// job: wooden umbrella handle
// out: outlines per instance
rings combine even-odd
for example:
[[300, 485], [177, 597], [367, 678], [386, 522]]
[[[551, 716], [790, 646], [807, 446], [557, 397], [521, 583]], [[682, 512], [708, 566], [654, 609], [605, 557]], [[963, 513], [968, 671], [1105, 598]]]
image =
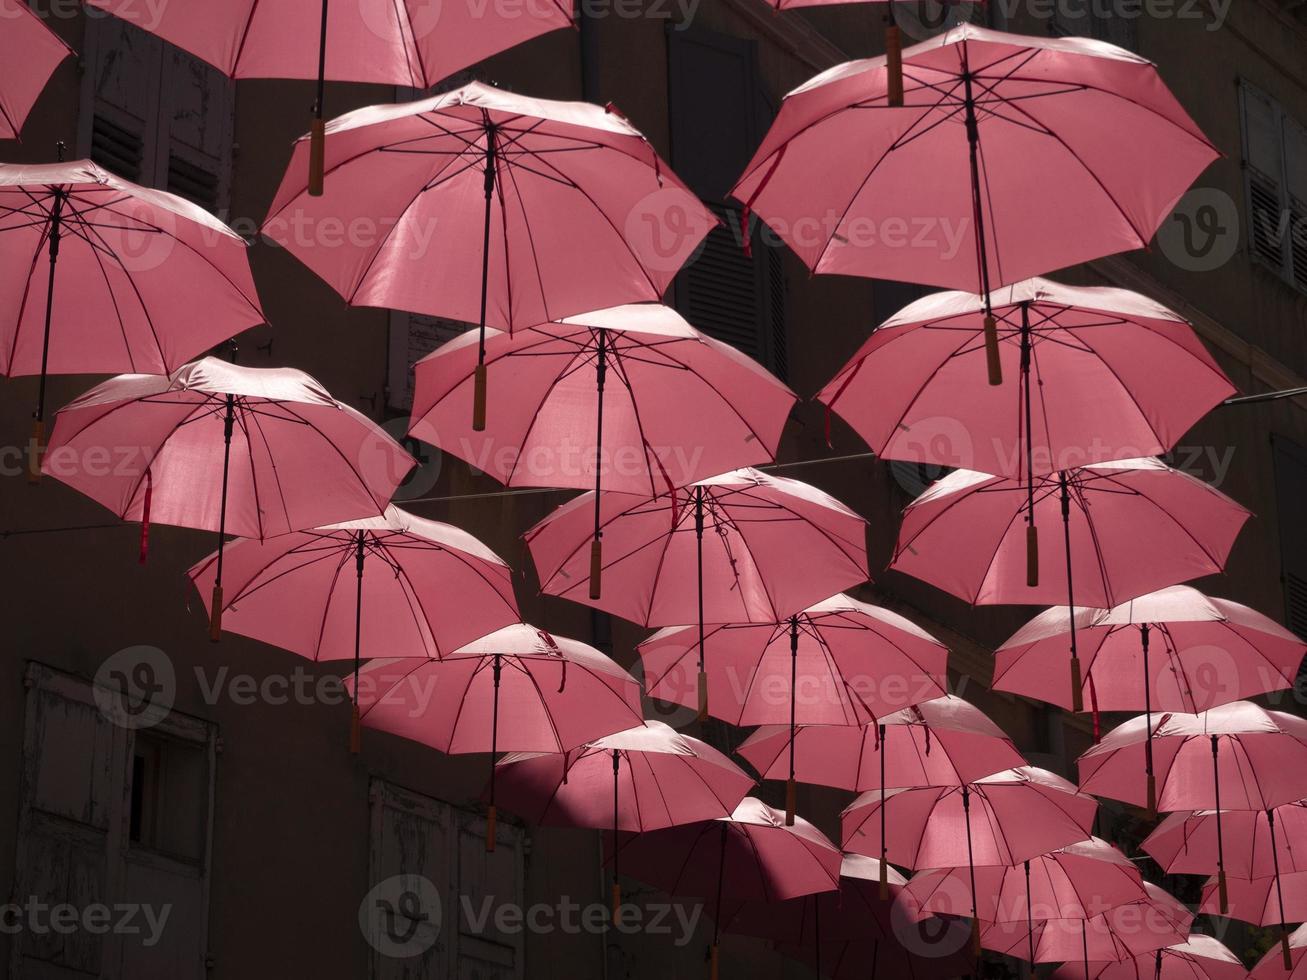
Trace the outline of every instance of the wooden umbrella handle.
[[309, 169], [307, 190], [310, 197], [319, 197], [323, 195], [324, 187], [325, 155], [325, 121], [320, 118], [313, 118], [311, 125]]

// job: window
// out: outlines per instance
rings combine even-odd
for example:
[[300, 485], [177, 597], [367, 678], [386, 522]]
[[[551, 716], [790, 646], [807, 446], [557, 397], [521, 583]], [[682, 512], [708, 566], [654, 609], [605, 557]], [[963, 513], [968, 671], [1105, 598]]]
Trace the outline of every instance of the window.
[[371, 949], [369, 980], [442, 980], [450, 976], [518, 980], [525, 976], [523, 931], [500, 931], [496, 911], [500, 906], [523, 906], [526, 839], [520, 827], [505, 822], [501, 813], [494, 853], [485, 851], [485, 820], [478, 814], [376, 779], [372, 783], [371, 888], [367, 898]]
[[1141, 14], [1139, 0], [1063, 0], [1054, 5], [1049, 28], [1051, 34], [1093, 38], [1131, 50], [1137, 50], [1137, 20]]
[[1281, 556], [1281, 576], [1284, 590], [1285, 622], [1288, 628], [1299, 635], [1307, 635], [1307, 516], [1302, 505], [1307, 498], [1307, 449], [1276, 435], [1272, 440], [1277, 519]]
[[460, 321], [401, 311], [392, 311], [390, 319], [387, 397], [387, 406], [396, 413], [408, 414], [412, 407], [415, 378], [413, 369], [417, 362], [449, 340], [468, 329], [469, 325]]
[[[96, 976], [111, 980], [202, 980], [205, 974], [209, 855], [216, 735], [213, 725], [172, 712], [147, 731], [114, 724], [97, 699], [97, 690], [88, 682], [38, 664], [28, 665], [23, 767], [13, 901], [69, 905], [85, 914], [90, 908], [128, 903], [137, 906], [141, 932], [77, 930], [66, 932], [23, 930], [11, 939], [10, 977]], [[144, 907], [154, 912], [158, 932], [145, 928]]]
[[1255, 259], [1266, 264], [1288, 284], [1307, 291], [1307, 128], [1286, 113], [1280, 104], [1260, 89], [1241, 79], [1240, 94], [1243, 136], [1243, 161], [1250, 250]]
[[101, 15], [87, 19], [83, 58], [86, 65], [79, 130], [80, 155], [133, 182], [168, 190], [217, 213], [229, 207], [234, 120], [234, 85], [220, 71], [124, 21]]
[[725, 198], [760, 143], [773, 114], [757, 68], [755, 42], [698, 29], [668, 31], [671, 164], [692, 191], [702, 198], [724, 223], [709, 233], [698, 255], [691, 259], [674, 284], [674, 303], [693, 326], [742, 350], [784, 379], [786, 372], [785, 284], [782, 249], [764, 246], [754, 226], [751, 256], [743, 251], [739, 207]]

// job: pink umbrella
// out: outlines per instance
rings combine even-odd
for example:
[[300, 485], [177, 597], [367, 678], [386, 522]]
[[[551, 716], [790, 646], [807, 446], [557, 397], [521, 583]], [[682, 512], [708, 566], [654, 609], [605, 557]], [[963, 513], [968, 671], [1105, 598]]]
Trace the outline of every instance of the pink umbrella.
[[[704, 653], [704, 623], [777, 622], [820, 599], [867, 580], [866, 520], [814, 486], [748, 468], [727, 473], [642, 501], [618, 495], [603, 495], [600, 500], [600, 527], [608, 548], [602, 574], [619, 583], [599, 600], [590, 599], [586, 586], [595, 494], [591, 491], [563, 505], [525, 534], [544, 592], [595, 606], [642, 626], [699, 623], [701, 659]], [[700, 717], [707, 715], [707, 676], [700, 662]]]
[[[265, 223], [265, 233], [288, 248], [353, 305], [389, 307], [479, 323], [476, 384], [468, 393], [474, 432], [484, 429], [486, 406], [486, 326], [513, 330], [621, 303], [656, 302], [716, 220], [663, 163], [645, 137], [620, 115], [589, 104], [532, 99], [476, 83], [414, 103], [360, 109], [331, 122], [325, 195], [308, 199], [302, 175], [307, 143], [301, 140]], [[295, 230], [306, 221], [311, 229], [319, 222], [387, 229], [356, 247], [325, 247]]]
[[[1193, 917], [1188, 909], [1167, 892], [1150, 882], [1144, 882], [1145, 900], [1119, 906], [1089, 918], [1053, 918], [1035, 921], [1035, 963], [1073, 961], [1082, 965], [1077, 975], [1089, 978], [1092, 964], [1127, 960], [1187, 941]], [[982, 939], [985, 947], [1009, 955], [1021, 957], [1030, 947], [1029, 929], [1024, 921], [986, 925]]]
[[[925, 923], [930, 919], [902, 889], [906, 882], [902, 875], [873, 858], [855, 854], [842, 855], [839, 890], [821, 892], [778, 902], [745, 902], [727, 917], [726, 931], [769, 940], [784, 952], [814, 963], [817, 976], [877, 976], [882, 969], [888, 975], [911, 978], [955, 975], [966, 972], [969, 964], [954, 956], [927, 957], [907, 948], [901, 937], [906, 930], [939, 928]], [[878, 890], [876, 882], [887, 881], [887, 891]], [[870, 960], [868, 968], [861, 960]]]
[[[610, 825], [614, 832], [640, 833], [693, 822], [729, 817], [755, 782], [724, 755], [705, 742], [679, 733], [659, 721], [646, 721], [641, 726], [601, 738], [564, 753], [519, 752], [506, 754], [498, 763], [499, 795], [506, 808], [535, 823], [602, 828]], [[616, 854], [613, 863], [613, 909], [616, 916], [621, 905]]]
[[[496, 629], [521, 620], [513, 594], [511, 569], [477, 538], [449, 524], [426, 520], [389, 505], [380, 516], [281, 535], [266, 542], [247, 538], [227, 545], [227, 586], [223, 615], [228, 630], [282, 647], [315, 661], [353, 658], [356, 684], [361, 659], [373, 657], [438, 657]], [[191, 568], [188, 574], [205, 603], [215, 579], [218, 557], [216, 553]], [[356, 705], [350, 746], [358, 751], [358, 709]]]
[[820, 892], [839, 890], [842, 858], [838, 849], [817, 829], [801, 817], [787, 823], [785, 815], [752, 797], [746, 797], [729, 817], [678, 826], [632, 836], [616, 844], [627, 873], [672, 895], [714, 899], [714, 934], [710, 953], [712, 979], [718, 976], [718, 941], [724, 910], [746, 902], [778, 902]]
[[[224, 604], [222, 578], [226, 533], [259, 539], [381, 513], [415, 461], [385, 432], [357, 411], [335, 400], [316, 380], [298, 370], [246, 368], [209, 357], [187, 364], [169, 376], [123, 375], [106, 381], [60, 410], [42, 470], [104, 505], [122, 519], [142, 521], [141, 561], [145, 559], [149, 521], [218, 532], [209, 637], [219, 639]], [[105, 470], [105, 454], [118, 462]]]
[[[553, 635], [527, 624], [512, 624], [437, 659], [413, 658], [371, 660], [361, 669], [354, 692], [365, 725], [425, 744], [449, 754], [489, 752], [492, 756], [486, 849], [494, 850], [496, 811], [496, 769], [493, 758], [501, 751], [561, 753], [608, 735], [642, 724], [639, 684], [611, 659], [582, 642]], [[504, 731], [500, 731], [501, 701], [505, 718]]]
[[[656, 304], [637, 304], [583, 314], [508, 335], [495, 332], [478, 350], [477, 336], [469, 332], [446, 343], [417, 363], [411, 434], [462, 457], [507, 486], [593, 487], [594, 520], [590, 551], [589, 598], [601, 598], [602, 552], [602, 488], [653, 497], [731, 468], [771, 460], [796, 396], [748, 356], [695, 330], [671, 308]], [[498, 402], [483, 433], [468, 425], [465, 406], [481, 369], [501, 379], [505, 396]]]
[[1125, 722], [1078, 759], [1082, 790], [1141, 806], [1147, 799], [1145, 756], [1151, 750], [1158, 785], [1157, 806], [1162, 810], [1215, 809], [1220, 908], [1226, 909], [1224, 842], [1221, 825], [1221, 807], [1234, 810], [1265, 810], [1307, 797], [1307, 719], [1266, 709], [1241, 700], [1197, 714], [1163, 713], [1151, 727], [1142, 715]]
[[[1241, 960], [1223, 944], [1213, 937], [1193, 932], [1183, 943], [1161, 948], [1119, 961], [1089, 963], [1089, 980], [1247, 980], [1248, 975]], [[1083, 974], [1079, 967], [1065, 965], [1054, 971], [1049, 980], [1081, 980]]]
[[[1307, 840], [1307, 801], [1300, 800], [1263, 811], [1227, 810], [1222, 813], [1226, 872], [1236, 878], [1261, 878], [1285, 872], [1307, 871], [1307, 854], [1300, 854], [1294, 842]], [[1176, 811], [1167, 815], [1140, 845], [1167, 874], [1214, 874], [1217, 870], [1216, 814], [1214, 810]]]
[[978, 914], [984, 922], [1024, 923], [1027, 928], [1029, 961], [1035, 962], [1035, 921], [1050, 919], [1088, 919], [1122, 905], [1147, 899], [1139, 870], [1122, 852], [1106, 841], [1095, 837], [1026, 860], [1018, 867], [983, 867], [974, 870], [975, 894], [971, 889], [972, 876], [964, 868], [942, 868], [918, 872], [908, 883], [905, 889], [925, 911], [946, 915]]
[[[737, 750], [766, 779], [786, 779], [786, 753], [793, 754], [796, 778], [804, 782], [858, 791], [880, 789], [883, 795], [890, 787], [959, 786], [1003, 770], [1023, 766], [1026, 762], [1010, 740], [986, 715], [959, 697], [948, 695], [909, 706], [861, 727], [838, 725], [798, 726], [792, 734], [788, 727], [779, 725], [760, 726]], [[885, 857], [886, 837], [882, 830], [881, 868], [888, 867]], [[886, 818], [886, 807], [881, 807], [881, 820]], [[881, 891], [888, 892], [887, 879]]]
[[[1051, 608], [1038, 616], [997, 650], [993, 687], [1071, 707], [1061, 682], [1066, 675], [1064, 659], [1069, 634], [1075, 630], [1083, 666], [1082, 689], [1100, 711], [1143, 710], [1149, 730], [1153, 710], [1195, 712], [1267, 691], [1292, 688], [1307, 645], [1272, 620], [1238, 603], [1208, 597], [1188, 586], [1174, 586], [1130, 600], [1111, 610], [1077, 610], [1074, 623], [1068, 606]], [[1150, 745], [1147, 750], [1148, 811], [1156, 810]], [[1149, 655], [1155, 639], [1160, 650], [1152, 663]]]
[[[886, 57], [849, 62], [829, 69], [788, 94], [776, 120], [731, 194], [764, 219], [812, 271], [926, 283], [983, 293], [1058, 268], [1145, 245], [1193, 180], [1219, 155], [1164, 85], [1151, 62], [1121, 49], [1081, 38], [1015, 36], [964, 24], [903, 53], [905, 106], [895, 107]], [[988, 307], [985, 340], [992, 384], [1001, 381], [996, 322]], [[933, 216], [936, 221], [911, 221], [904, 216]]]
[[[251, 326], [264, 322], [248, 263], [246, 242], [218, 219], [181, 197], [127, 182], [88, 160], [37, 165], [0, 164], [0, 264], [11, 272], [0, 280], [0, 307], [7, 312], [0, 324], [0, 375], [39, 375], [32, 473], [44, 435], [46, 375], [53, 374], [171, 373], [186, 361]], [[63, 285], [56, 308], [56, 271]]]
[[[432, 3], [427, 0], [360, 0], [335, 6], [328, 17], [328, 0], [279, 0], [275, 5], [248, 0], [216, 4], [203, 0], [171, 0], [159, 7], [151, 32], [197, 56], [232, 78], [272, 78], [317, 79], [312, 133], [314, 146], [311, 182], [321, 194], [326, 80], [371, 82], [426, 90], [468, 66], [536, 36], [573, 24], [571, 5], [551, 1], [509, 11], [472, 3]], [[139, 25], [138, 0], [88, 0], [93, 5]]]
[[[967, 868], [972, 922], [978, 924], [975, 869], [987, 867], [1013, 867], [1033, 857], [1090, 837], [1098, 803], [1067, 781], [1045, 770], [1027, 766], [1008, 770], [958, 786], [901, 788], [864, 793], [841, 813], [844, 848], [855, 853], [886, 854], [889, 861], [915, 869]], [[973, 936], [979, 939], [978, 925], [973, 925]], [[972, 818], [973, 802], [978, 814]]]
[[1288, 923], [1307, 921], [1307, 872], [1293, 871], [1249, 880], [1237, 877], [1228, 878], [1228, 893], [1224, 882], [1213, 876], [1204, 885], [1198, 910], [1208, 914], [1227, 916], [1260, 926], [1280, 925], [1281, 962], [1287, 970], [1292, 968], [1293, 956]]
[[56, 67], [73, 52], [61, 39], [46, 27], [25, 0], [0, 0], [0, 20], [5, 24], [0, 36], [0, 64], [5, 65], [5, 77], [0, 83], [0, 140], [17, 139], [29, 112]]
[[1265, 954], [1254, 967], [1249, 976], [1253, 980], [1300, 980], [1307, 975], [1307, 968], [1303, 964], [1303, 951], [1307, 949], [1307, 924], [1299, 927], [1289, 936], [1290, 955], [1287, 961], [1283, 956], [1277, 957], [1273, 951]]
[[851, 423], [880, 457], [968, 468], [1020, 479], [1027, 485], [1028, 579], [1038, 585], [1038, 539], [1033, 502], [1033, 477], [1105, 459], [1165, 453], [1197, 420], [1236, 391], [1186, 321], [1158, 303], [1136, 293], [1113, 288], [1067, 286], [1038, 277], [995, 292], [1000, 360], [1019, 370], [1018, 398], [984, 384], [971, 361], [983, 357], [985, 297], [963, 292], [938, 293], [911, 304], [882, 325], [817, 397]]
[[[1064, 534], [1044, 546], [1046, 556], [1055, 558], [1061, 572], [1031, 587], [1026, 572], [1026, 538], [1017, 529], [1028, 506], [1028, 490], [1021, 482], [960, 469], [935, 483], [906, 510], [891, 566], [975, 604], [1036, 604], [1068, 599], [1068, 604], [1108, 607], [1157, 588], [1221, 570], [1234, 540], [1250, 513], [1204, 482], [1151, 458], [1117, 461], [1076, 468], [1039, 478], [1035, 483], [1034, 506], [1043, 523], [1060, 520]], [[1082, 683], [1076, 631], [1069, 628], [1072, 709], [1082, 711]]]
[[[707, 632], [706, 641], [713, 643], [714, 657], [706, 665], [712, 689], [731, 691], [730, 698], [718, 698], [711, 707], [712, 715], [736, 726], [787, 724], [791, 733], [800, 725], [861, 725], [905, 706], [946, 694], [947, 648], [899, 614], [839, 594], [779, 622], [717, 626]], [[649, 696], [693, 707], [696, 703], [695, 666], [702, 664], [696, 627], [675, 627], [662, 630], [639, 646]], [[787, 792], [787, 816], [792, 817], [796, 785], [794, 745], [791, 740]]]
[[[799, 725], [794, 732], [796, 766], [800, 781], [860, 792], [883, 787], [955, 786], [1026, 764], [1010, 738], [981, 711], [957, 696], [947, 695], [915, 704], [860, 727], [840, 725]], [[785, 758], [791, 742], [788, 725], [763, 725], [735, 750], [768, 780], [785, 778]]]

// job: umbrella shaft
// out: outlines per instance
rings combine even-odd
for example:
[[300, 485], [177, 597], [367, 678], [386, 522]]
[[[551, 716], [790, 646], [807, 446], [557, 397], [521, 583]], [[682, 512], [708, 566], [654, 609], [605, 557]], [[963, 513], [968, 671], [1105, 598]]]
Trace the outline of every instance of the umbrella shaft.
[[[989, 273], [983, 214], [983, 201], [979, 170], [979, 132], [969, 61], [965, 60], [963, 75], [965, 107], [965, 125], [969, 147], [969, 161], [979, 278], [987, 314], [991, 313]], [[966, 45], [963, 41], [964, 59]]]
[[226, 511], [227, 507], [231, 444], [234, 430], [235, 396], [229, 393], [226, 397], [226, 412], [224, 420], [224, 445], [223, 468], [220, 502], [220, 516], [218, 534], [218, 551], [215, 576], [215, 585], [221, 586], [224, 552]]
[[62, 210], [64, 194], [62, 189], [56, 188], [54, 192], [54, 203], [52, 208], [48, 242], [49, 268], [40, 376], [39, 380], [38, 403], [35, 419], [38, 423], [43, 421], [46, 392], [46, 385], [55, 285], [55, 276], [62, 235]]
[[325, 103], [325, 66], [327, 50], [328, 30], [328, 12], [329, 0], [322, 0], [322, 8], [320, 30], [318, 67], [316, 97], [314, 112], [315, 118], [319, 120], [324, 119]]

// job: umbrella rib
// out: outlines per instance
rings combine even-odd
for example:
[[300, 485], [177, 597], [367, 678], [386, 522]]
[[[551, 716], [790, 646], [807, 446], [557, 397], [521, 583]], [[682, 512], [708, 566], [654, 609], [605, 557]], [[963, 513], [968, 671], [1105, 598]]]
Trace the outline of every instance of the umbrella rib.
[[[615, 345], [611, 350], [615, 372], [627, 392], [635, 423], [638, 431], [645, 460], [645, 467], [649, 478], [650, 496], [657, 497], [659, 492], [654, 481], [655, 468], [649, 464], [651, 455], [656, 466], [666, 484], [668, 493], [675, 489], [669, 476], [648, 440], [635, 391], [635, 387], [632, 383], [620, 349]], [[599, 446], [597, 450], [601, 457], [603, 447]]]
[[[417, 38], [418, 33], [414, 26], [411, 13], [405, 0], [392, 0], [392, 9], [396, 18], [396, 25], [403, 35], [403, 29], [407, 24], [408, 32], [403, 38], [405, 63], [411, 78], [415, 83], [413, 87], [422, 88], [427, 87], [428, 81], [427, 70]], [[417, 60], [417, 73], [413, 71], [412, 58]]]
[[[327, 621], [337, 586], [340, 581], [341, 572], [350, 557], [349, 550], [342, 549], [332, 576], [331, 584], [327, 590], [318, 627], [318, 636], [314, 646], [314, 655], [312, 659], [319, 662], [322, 660], [321, 654], [323, 641], [325, 635]], [[364, 656], [359, 659], [369, 659]]]
[[49, 237], [49, 225], [46, 224], [39, 237], [32, 259], [24, 287], [23, 294], [14, 319], [14, 331], [9, 351], [6, 373], [12, 371], [20, 336], [22, 332], [21, 328], [26, 313], [28, 301], [31, 295], [32, 281], [41, 253], [46, 247]]
[[[552, 381], [544, 387], [540, 398], [520, 441], [520, 447], [506, 476], [505, 486], [514, 486], [514, 480], [518, 466], [523, 457], [527, 455], [526, 450], [531, 434], [545, 406], [558, 385], [572, 370], [577, 358], [575, 354], [563, 355], [565, 362]], [[487, 365], [511, 358], [516, 353], [511, 350], [497, 356], [487, 356]]]
[[[103, 280], [110, 300], [131, 371], [136, 372], [136, 366], [127, 332], [126, 323], [118, 301], [118, 297], [98, 249], [92, 246], [91, 253]], [[122, 267], [127, 283], [138, 302], [145, 322], [148, 327], [161, 363], [165, 371], [170, 371], [175, 367], [167, 361], [159, 335], [144, 299], [132, 276]], [[83, 221], [79, 212], [73, 209], [68, 216], [71, 221], [81, 224], [86, 230], [88, 244], [92, 228]], [[103, 237], [97, 234], [97, 238], [103, 241]], [[109, 246], [105, 241], [106, 252]]]
[[242, 31], [240, 41], [231, 63], [231, 77], [236, 77], [239, 72], [241, 59], [243, 58], [244, 50], [261, 0], [252, 0], [251, 6]]

